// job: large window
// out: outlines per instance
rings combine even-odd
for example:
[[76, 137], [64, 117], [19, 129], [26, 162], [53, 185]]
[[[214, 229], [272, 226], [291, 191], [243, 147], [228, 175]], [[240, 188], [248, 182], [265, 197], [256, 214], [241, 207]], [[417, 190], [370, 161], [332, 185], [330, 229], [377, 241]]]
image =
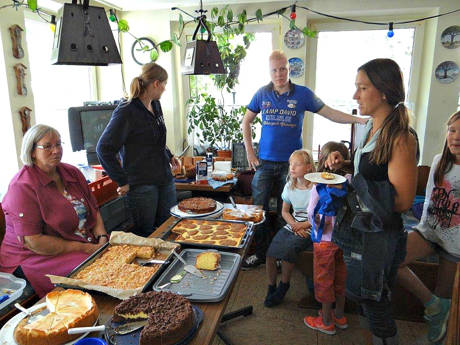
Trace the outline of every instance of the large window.
[[[349, 113], [357, 106], [356, 101], [352, 99], [355, 89], [355, 80], [358, 67], [370, 60], [376, 58], [390, 58], [396, 61], [403, 72], [406, 95], [409, 93], [412, 55], [414, 43], [415, 28], [394, 29], [394, 38], [388, 38], [386, 34], [387, 30], [331, 31], [321, 31], [318, 36], [316, 66], [316, 82], [315, 93], [330, 107]], [[347, 125], [334, 123], [320, 116], [314, 116], [313, 150], [316, 154], [317, 149], [329, 141], [339, 141], [343, 140], [350, 141], [351, 135], [351, 126]], [[411, 103], [405, 102], [411, 109]]]
[[95, 83], [94, 67], [86, 66], [52, 65], [50, 61], [53, 41], [53, 33], [47, 23], [33, 19], [25, 19], [27, 45], [29, 56], [32, 91], [34, 95], [35, 107], [34, 111], [36, 122], [50, 125], [58, 130], [64, 143], [63, 161], [73, 164], [86, 163], [86, 156], [84, 151], [72, 152], [70, 141], [67, 114], [68, 107], [82, 106], [83, 102], [96, 100], [94, 87]]
[[[223, 102], [226, 107], [239, 106], [247, 106], [255, 93], [262, 86], [267, 84], [270, 80], [268, 61], [268, 57], [272, 51], [272, 32], [255, 32], [255, 37], [247, 51], [247, 55], [241, 64], [240, 71], [238, 79], [239, 83], [232, 94], [225, 91], [221, 93], [214, 85], [210, 76], [190, 76], [190, 85], [192, 96], [204, 92], [212, 95], [221, 103]], [[255, 142], [258, 142], [260, 135], [260, 125], [256, 129], [256, 134]], [[242, 40], [241, 37], [236, 37], [234, 42], [238, 44], [238, 40]]]

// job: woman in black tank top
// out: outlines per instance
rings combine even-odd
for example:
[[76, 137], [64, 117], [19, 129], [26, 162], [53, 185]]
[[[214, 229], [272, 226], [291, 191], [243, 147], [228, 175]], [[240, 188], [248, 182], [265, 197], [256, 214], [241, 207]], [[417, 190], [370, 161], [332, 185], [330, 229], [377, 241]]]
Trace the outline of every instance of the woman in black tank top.
[[[404, 105], [405, 94], [401, 72], [398, 65], [391, 59], [374, 59], [359, 67], [356, 79], [356, 91], [353, 97], [358, 103], [361, 115], [369, 115], [370, 119], [366, 127], [367, 133], [358, 147], [351, 162], [345, 162], [339, 152], [335, 152], [330, 155], [326, 165], [333, 170], [340, 168], [345, 164], [352, 164], [355, 177], [359, 172], [366, 181], [388, 181], [394, 189], [394, 211], [396, 217], [400, 217], [400, 213], [409, 209], [415, 196], [417, 164], [416, 159], [416, 137], [411, 133], [407, 109]], [[362, 243], [363, 248], [369, 246], [381, 248], [381, 254], [385, 256], [385, 262], [381, 295], [376, 299], [370, 299], [362, 294], [362, 288], [357, 281], [365, 279], [362, 268], [366, 265], [360, 256], [347, 256], [346, 249], [344, 255], [347, 266], [347, 295], [356, 299], [360, 304], [364, 315], [367, 319], [372, 336], [373, 344], [399, 344], [396, 325], [391, 315], [389, 293], [396, 276], [397, 268], [405, 258], [406, 235], [403, 229], [384, 228], [380, 243]], [[400, 221], [393, 224], [402, 224]]]

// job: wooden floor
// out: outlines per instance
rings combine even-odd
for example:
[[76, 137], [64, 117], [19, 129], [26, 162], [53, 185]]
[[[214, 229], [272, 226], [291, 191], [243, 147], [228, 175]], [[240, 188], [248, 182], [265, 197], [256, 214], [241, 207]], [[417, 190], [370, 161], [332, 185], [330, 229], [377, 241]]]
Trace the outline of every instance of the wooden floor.
[[[226, 322], [221, 328], [222, 333], [230, 340], [233, 345], [365, 345], [360, 328], [358, 315], [352, 314], [347, 314], [350, 327], [345, 330], [337, 330], [337, 334], [332, 336], [314, 331], [306, 327], [303, 322], [304, 315], [314, 315], [318, 312], [313, 309], [303, 309], [298, 307], [297, 303], [307, 290], [305, 280], [299, 272], [295, 271], [291, 283], [291, 287], [283, 303], [277, 307], [271, 308], [264, 307], [263, 302], [266, 290], [265, 264], [249, 271], [242, 271], [239, 276], [227, 307], [227, 312], [249, 305], [255, 307], [252, 315]], [[405, 321], [397, 321], [401, 345], [429, 345], [426, 335], [427, 328], [425, 324]], [[217, 335], [212, 345], [224, 345]]]

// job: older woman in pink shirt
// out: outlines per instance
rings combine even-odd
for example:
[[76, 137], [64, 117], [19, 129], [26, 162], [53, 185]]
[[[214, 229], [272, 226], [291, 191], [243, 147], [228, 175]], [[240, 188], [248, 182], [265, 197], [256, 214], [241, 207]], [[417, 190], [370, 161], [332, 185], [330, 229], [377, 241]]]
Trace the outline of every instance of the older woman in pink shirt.
[[6, 233], [0, 249], [0, 271], [12, 273], [20, 267], [38, 295], [41, 297], [54, 288], [46, 274], [66, 275], [109, 239], [95, 201], [82, 174], [76, 167], [61, 162], [62, 150], [60, 135], [54, 128], [38, 124], [29, 129], [23, 139], [21, 156], [24, 166], [13, 178], [2, 202], [6, 223]]

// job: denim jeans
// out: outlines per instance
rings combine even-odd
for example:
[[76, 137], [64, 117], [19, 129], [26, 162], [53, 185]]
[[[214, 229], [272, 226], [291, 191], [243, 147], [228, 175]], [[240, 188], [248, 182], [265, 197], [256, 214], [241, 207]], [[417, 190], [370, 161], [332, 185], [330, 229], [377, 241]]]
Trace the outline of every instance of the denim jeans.
[[[277, 192], [277, 215], [281, 215], [282, 203], [281, 196], [289, 169], [289, 162], [277, 162], [262, 160], [260, 160], [260, 165], [258, 166], [251, 184], [252, 189], [253, 205], [263, 205], [264, 210], [268, 211], [269, 207], [269, 202], [275, 183], [278, 187]], [[256, 251], [257, 258], [264, 259], [270, 243], [270, 231], [264, 223], [256, 227], [255, 231]]]
[[135, 227], [134, 232], [141, 236], [147, 236], [151, 234], [155, 228], [162, 224], [170, 215], [170, 208], [177, 203], [175, 185], [172, 180], [169, 184], [157, 186], [158, 185], [137, 185], [130, 187], [128, 194], [128, 201]]
[[[370, 331], [376, 336], [380, 338], [388, 338], [394, 336], [397, 332], [396, 325], [392, 317], [391, 306], [391, 289], [396, 279], [397, 271], [399, 266], [404, 260], [406, 253], [407, 234], [401, 230], [387, 230], [383, 232], [379, 242], [380, 250], [374, 252], [375, 257], [383, 257], [385, 262], [384, 268], [380, 275], [381, 283], [383, 287], [379, 300], [363, 297], [368, 295], [368, 291], [363, 290], [363, 281], [368, 278], [363, 268], [363, 258], [359, 254], [349, 251], [344, 251], [344, 259], [347, 269], [346, 291], [347, 297], [359, 303], [366, 318], [369, 324]], [[368, 257], [367, 260], [373, 260]]]

